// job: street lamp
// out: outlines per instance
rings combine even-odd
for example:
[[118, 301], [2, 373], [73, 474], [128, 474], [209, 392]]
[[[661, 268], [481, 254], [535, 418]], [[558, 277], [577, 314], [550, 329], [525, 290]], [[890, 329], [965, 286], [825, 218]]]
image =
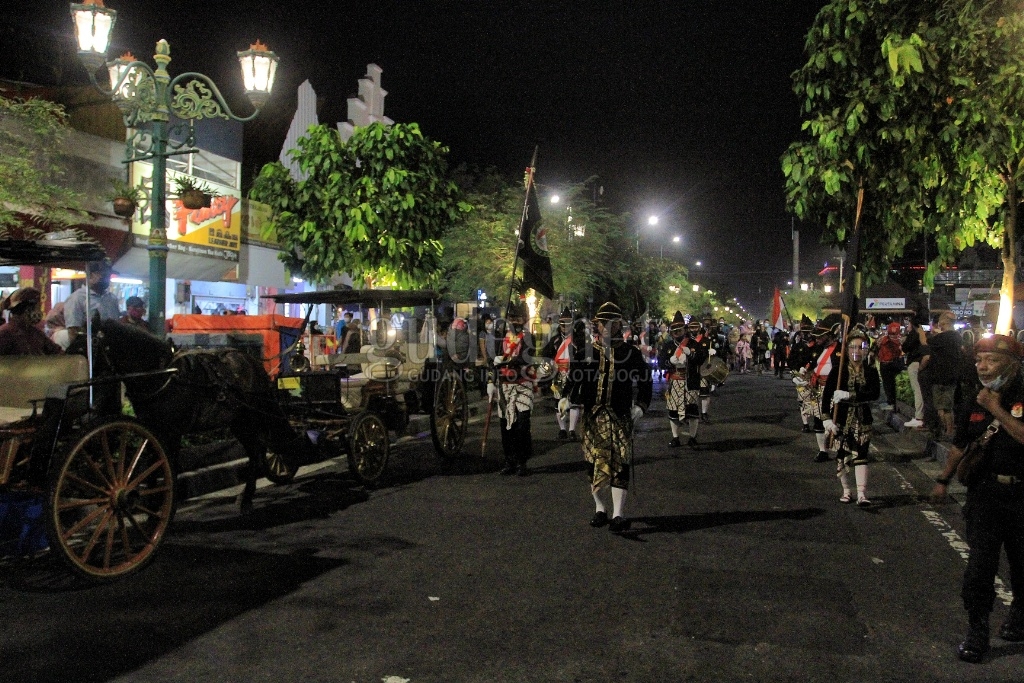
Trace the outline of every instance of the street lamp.
[[[202, 74], [191, 72], [182, 73], [172, 79], [166, 69], [171, 59], [169, 45], [165, 39], [156, 42], [155, 69], [127, 54], [108, 63], [105, 56], [110, 33], [116, 21], [116, 11], [105, 7], [102, 0], [84, 0], [82, 4], [70, 3], [78, 45], [78, 55], [95, 87], [112, 98], [122, 112], [124, 123], [129, 132], [124, 163], [152, 160], [151, 221], [147, 248], [150, 262], [149, 328], [162, 339], [165, 334], [166, 262], [168, 251], [166, 229], [166, 161], [169, 156], [195, 153], [193, 120], [216, 117], [245, 123], [255, 118], [271, 94], [279, 57], [258, 41], [245, 51], [237, 53], [242, 71], [245, 93], [256, 111], [247, 117], [239, 117], [232, 112], [212, 79]], [[170, 140], [170, 120], [172, 115], [189, 123], [187, 133], [181, 143]], [[97, 82], [96, 73], [106, 63], [108, 68], [110, 89]]]
[[[681, 241], [681, 235], [675, 235], [672, 239], [672, 243], [678, 245]], [[664, 242], [660, 246], [660, 256], [661, 260], [664, 260]]]

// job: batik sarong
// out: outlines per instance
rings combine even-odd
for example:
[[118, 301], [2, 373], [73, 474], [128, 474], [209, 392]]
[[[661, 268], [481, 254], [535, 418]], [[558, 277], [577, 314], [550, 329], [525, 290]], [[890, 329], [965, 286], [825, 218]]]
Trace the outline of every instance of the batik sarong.
[[630, 476], [629, 469], [633, 456], [632, 425], [629, 421], [616, 416], [608, 407], [600, 405], [584, 413], [581, 426], [583, 451], [586, 461], [593, 466], [592, 485], [594, 491], [609, 485], [619, 488], [627, 488]]

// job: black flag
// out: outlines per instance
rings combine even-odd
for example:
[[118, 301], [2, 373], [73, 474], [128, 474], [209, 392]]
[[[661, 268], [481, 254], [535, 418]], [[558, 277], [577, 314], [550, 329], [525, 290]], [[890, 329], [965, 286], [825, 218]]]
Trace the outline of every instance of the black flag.
[[555, 299], [552, 269], [547, 246], [547, 230], [542, 223], [536, 190], [533, 178], [535, 169], [531, 166], [526, 171], [526, 185], [527, 195], [523, 217], [519, 233], [519, 252], [524, 262], [523, 289], [532, 288], [549, 299]]

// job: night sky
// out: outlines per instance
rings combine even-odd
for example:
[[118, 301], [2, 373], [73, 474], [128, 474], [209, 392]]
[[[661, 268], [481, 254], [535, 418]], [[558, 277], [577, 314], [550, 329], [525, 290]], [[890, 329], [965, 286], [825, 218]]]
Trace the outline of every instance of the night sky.
[[[260, 1], [142, 2], [107, 0], [118, 13], [109, 58], [128, 50], [147, 61], [157, 38], [167, 38], [172, 48], [171, 72], [201, 71], [213, 77], [239, 112], [248, 113], [234, 54], [259, 38], [281, 57], [275, 93], [261, 117], [246, 127], [245, 172], [277, 157], [295, 106], [295, 87], [308, 78], [319, 96], [320, 122], [333, 123], [346, 119], [346, 102], [371, 61], [382, 67], [386, 115], [399, 122], [418, 122], [426, 135], [451, 147], [451, 161], [496, 167], [516, 177], [528, 163], [534, 146], [539, 144], [538, 181], [544, 190], [598, 175], [611, 208], [629, 212], [642, 228], [644, 245], [655, 253], [660, 245], [684, 262], [704, 261], [692, 278], [742, 301], [753, 313], [763, 313], [775, 285], [785, 286], [792, 269], [792, 245], [778, 157], [799, 134], [799, 103], [791, 89], [790, 74], [802, 64], [804, 36], [824, 0], [659, 0], [585, 1], [419, 0], [359, 2]], [[8, 46], [15, 35], [19, 51], [68, 52], [73, 34], [67, 3], [47, 0], [0, 11]], [[816, 226], [796, 224], [801, 231], [801, 278], [813, 276], [828, 257]], [[53, 77], [66, 82], [84, 81], [85, 71], [73, 60], [54, 60]], [[657, 229], [645, 225], [650, 212], [662, 216]], [[671, 234], [683, 235], [682, 249], [670, 243]]]

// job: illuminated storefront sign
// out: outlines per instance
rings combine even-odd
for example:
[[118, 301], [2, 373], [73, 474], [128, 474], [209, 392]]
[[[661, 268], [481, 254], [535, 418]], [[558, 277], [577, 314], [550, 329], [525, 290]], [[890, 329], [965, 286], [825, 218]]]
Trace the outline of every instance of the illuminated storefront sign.
[[[184, 175], [168, 169], [167, 174], [167, 229], [168, 247], [174, 251], [212, 256], [234, 261], [238, 258], [242, 220], [240, 192], [233, 188], [202, 179], [197, 179], [217, 195], [212, 197], [208, 208], [189, 209], [184, 206], [181, 200], [173, 196], [176, 178]], [[132, 232], [137, 236], [148, 237], [150, 226], [150, 212], [146, 206], [133, 217]], [[137, 185], [141, 182], [147, 186], [151, 185], [152, 167], [149, 163], [137, 162], [132, 164], [132, 184]]]

